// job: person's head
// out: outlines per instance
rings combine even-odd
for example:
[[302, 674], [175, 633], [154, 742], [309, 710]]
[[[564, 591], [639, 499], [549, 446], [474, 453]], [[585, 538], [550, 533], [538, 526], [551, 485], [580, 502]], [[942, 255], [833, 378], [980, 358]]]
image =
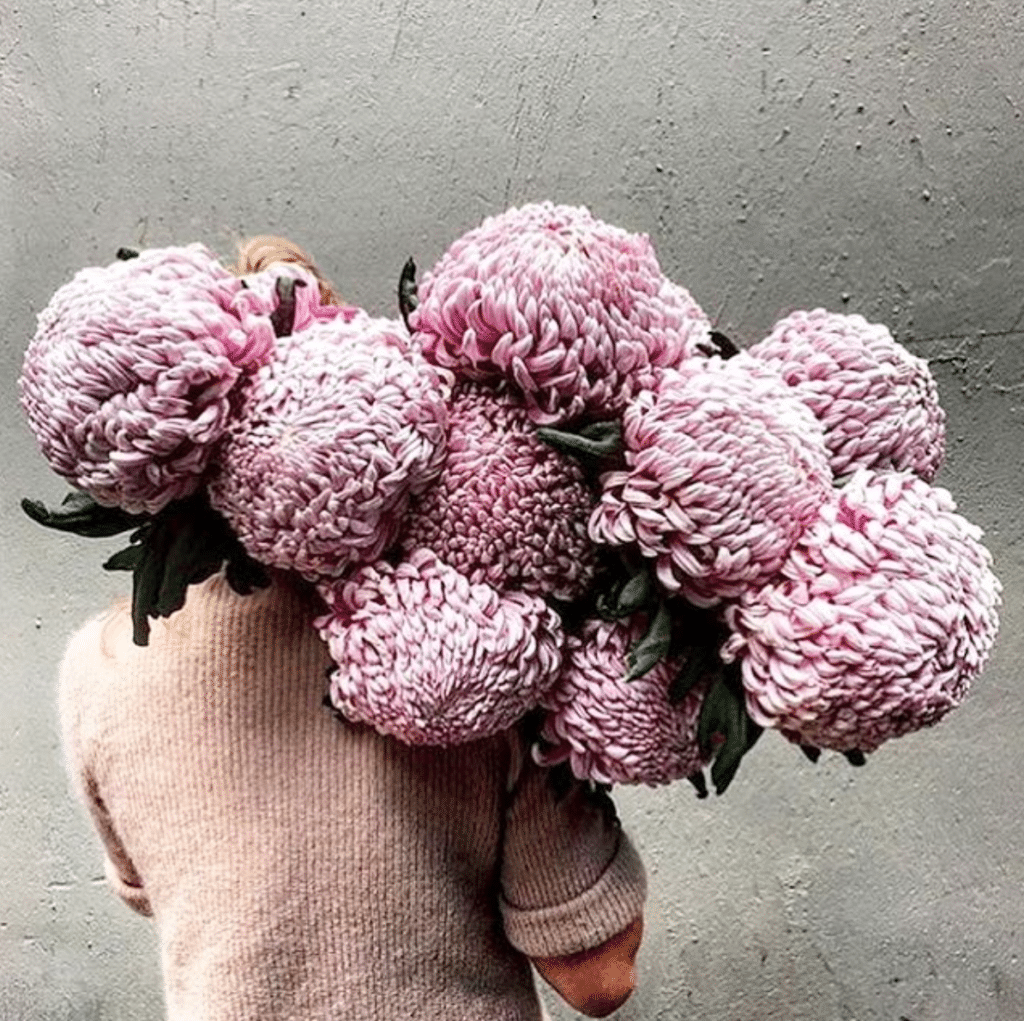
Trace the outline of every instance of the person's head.
[[312, 273], [318, 279], [321, 298], [324, 304], [339, 305], [344, 303], [334, 290], [332, 285], [322, 274], [309, 254], [297, 245], [283, 237], [268, 235], [257, 235], [239, 243], [237, 260], [230, 270], [240, 276], [259, 272], [276, 263], [287, 263], [298, 264]]

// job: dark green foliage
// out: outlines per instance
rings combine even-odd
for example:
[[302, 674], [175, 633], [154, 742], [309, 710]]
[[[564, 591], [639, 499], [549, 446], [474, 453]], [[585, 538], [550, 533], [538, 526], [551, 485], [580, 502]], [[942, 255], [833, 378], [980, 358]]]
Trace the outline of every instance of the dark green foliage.
[[671, 615], [666, 604], [662, 602], [651, 620], [647, 630], [641, 638], [630, 650], [628, 656], [629, 670], [626, 679], [633, 680], [645, 674], [668, 655], [672, 638], [672, 622]]
[[720, 671], [722, 666], [716, 647], [705, 645], [694, 645], [681, 668], [670, 684], [668, 695], [670, 703], [679, 704], [700, 680], [709, 674]]
[[698, 743], [704, 755], [716, 754], [711, 769], [711, 778], [717, 794], [722, 795], [733, 780], [743, 757], [754, 745], [762, 733], [762, 728], [751, 720], [746, 710], [738, 671], [733, 664], [724, 670], [709, 690], [702, 705], [698, 728]]
[[616, 601], [615, 612], [618, 617], [625, 617], [644, 609], [648, 605], [655, 593], [654, 580], [649, 570], [643, 568], [629, 580], [620, 590]]
[[687, 779], [694, 787], [696, 791], [698, 799], [706, 799], [709, 793], [703, 772], [699, 771], [687, 777]]
[[660, 596], [648, 561], [635, 562], [622, 556], [605, 563], [599, 571], [594, 587], [596, 592], [594, 607], [598, 616], [605, 620], [618, 620], [640, 612], [655, 613], [659, 604]]
[[21, 502], [22, 509], [32, 519], [43, 526], [87, 537], [109, 537], [136, 527], [146, 519], [146, 515], [131, 514], [116, 507], [101, 506], [87, 493], [75, 490], [65, 496], [58, 510], [49, 510], [43, 503], [25, 498]]
[[270, 316], [276, 337], [280, 338], [291, 335], [293, 329], [296, 310], [295, 288], [307, 286], [305, 281], [286, 276], [278, 277], [275, 283], [275, 288], [278, 298], [278, 305]]
[[537, 428], [536, 435], [543, 441], [564, 455], [571, 457], [579, 463], [588, 482], [594, 486], [603, 472], [622, 466], [624, 462], [621, 424], [617, 419], [590, 423], [575, 431], [567, 431], [544, 427]]
[[109, 570], [131, 570], [133, 575], [133, 638], [137, 645], [148, 645], [150, 617], [168, 617], [184, 605], [188, 586], [205, 580], [227, 563], [226, 578], [234, 590], [244, 595], [270, 583], [264, 569], [247, 555], [224, 518], [210, 506], [204, 492], [185, 500], [174, 501], [144, 523], [130, 538], [132, 545], [111, 557], [103, 566]]
[[116, 258], [121, 261], [128, 261], [137, 258], [140, 254], [138, 250], [128, 247], [119, 247], [116, 253]]
[[416, 265], [414, 260], [411, 256], [404, 265], [399, 279], [398, 290], [398, 303], [400, 311], [407, 328], [409, 328], [409, 318], [411, 314], [418, 306], [418, 298], [416, 276]]
[[739, 349], [731, 339], [719, 331], [713, 330], [710, 334], [710, 338], [717, 349], [717, 352], [725, 361], [739, 354]]
[[208, 578], [226, 564], [226, 579], [234, 590], [243, 596], [270, 583], [264, 568], [247, 555], [225, 519], [210, 506], [204, 491], [185, 500], [173, 501], [156, 514], [130, 514], [119, 509], [99, 506], [90, 495], [76, 491], [67, 496], [58, 510], [51, 511], [38, 501], [22, 500], [23, 509], [34, 520], [47, 527], [88, 537], [109, 537], [133, 528], [129, 546], [112, 555], [103, 565], [106, 570], [129, 571], [133, 574], [133, 638], [137, 645], [148, 645], [150, 617], [167, 617], [183, 605], [188, 586]]

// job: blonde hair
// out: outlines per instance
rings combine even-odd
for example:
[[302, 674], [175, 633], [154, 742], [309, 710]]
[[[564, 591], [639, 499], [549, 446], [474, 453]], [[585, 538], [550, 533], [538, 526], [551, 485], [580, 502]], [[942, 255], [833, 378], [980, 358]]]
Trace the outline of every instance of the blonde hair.
[[344, 303], [334, 290], [332, 285], [322, 274], [309, 254], [293, 242], [282, 237], [269, 235], [257, 235], [239, 243], [236, 263], [230, 268], [233, 273], [240, 276], [261, 271], [276, 263], [291, 263], [299, 265], [311, 272], [318, 279], [321, 298], [324, 304], [339, 305]]

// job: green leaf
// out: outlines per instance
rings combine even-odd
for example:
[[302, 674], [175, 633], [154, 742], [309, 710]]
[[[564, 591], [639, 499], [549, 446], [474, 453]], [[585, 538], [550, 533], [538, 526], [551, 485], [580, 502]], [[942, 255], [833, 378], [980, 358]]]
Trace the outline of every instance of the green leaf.
[[294, 325], [296, 310], [296, 304], [295, 291], [296, 287], [306, 287], [306, 281], [287, 276], [277, 277], [275, 287], [279, 303], [269, 317], [275, 332], [275, 336], [279, 338], [291, 335]]
[[710, 756], [713, 750], [713, 738], [716, 734], [724, 739], [727, 735], [732, 708], [736, 697], [730, 692], [724, 679], [720, 677], [710, 688], [702, 704], [698, 725], [698, 744], [703, 755]]
[[227, 562], [226, 578], [234, 590], [244, 595], [269, 584], [269, 578], [262, 566], [248, 556], [224, 518], [209, 505], [204, 492], [184, 500], [171, 502], [132, 535], [130, 547], [114, 555], [104, 566], [112, 570], [133, 570], [133, 639], [137, 645], [148, 645], [151, 618], [170, 616], [185, 604], [188, 588], [215, 573]]
[[618, 594], [615, 606], [616, 614], [621, 617], [628, 616], [644, 608], [649, 601], [654, 591], [654, 584], [650, 571], [644, 568], [626, 582]]
[[[538, 437], [559, 452], [583, 461], [605, 461], [619, 454], [623, 449], [620, 422], [615, 421], [604, 423], [594, 423], [579, 432], [570, 432], [541, 426], [535, 431]], [[590, 430], [590, 436], [585, 433]]]
[[409, 328], [409, 318], [411, 314], [418, 306], [418, 298], [416, 276], [416, 265], [414, 260], [411, 256], [406, 262], [400, 275], [398, 287], [398, 302], [400, 311], [407, 328]]
[[727, 360], [739, 354], [739, 349], [733, 341], [728, 336], [721, 332], [716, 330], [711, 330], [710, 337], [722, 359]]
[[630, 651], [628, 657], [629, 671], [625, 680], [633, 680], [645, 674], [666, 656], [671, 645], [672, 623], [671, 616], [663, 601], [650, 623], [646, 632]]
[[[702, 706], [698, 727], [698, 743], [705, 756], [715, 752], [715, 757], [711, 770], [711, 778], [718, 796], [724, 794], [734, 778], [743, 757], [759, 739], [763, 729], [752, 721], [747, 713], [740, 689], [735, 690], [736, 672], [729, 668], [724, 676], [719, 678], [709, 691]], [[724, 739], [717, 746], [714, 740], [716, 736]]]
[[132, 615], [133, 621], [133, 642], [140, 646], [147, 646], [150, 630], [149, 617], [158, 615], [151, 611], [160, 590], [163, 580], [165, 552], [159, 529], [152, 535], [148, 529], [141, 542], [141, 551], [133, 575]]
[[620, 615], [617, 610], [618, 598], [622, 588], [622, 582], [614, 579], [607, 587], [597, 592], [595, 600], [595, 610], [601, 619], [608, 621], [619, 619]]
[[140, 563], [143, 551], [139, 545], [133, 545], [121, 550], [114, 554], [102, 565], [103, 569], [110, 571], [134, 571]]
[[730, 784], [748, 747], [747, 716], [741, 704], [725, 682], [719, 681], [711, 691], [717, 692], [717, 725], [714, 732], [724, 734], [725, 739], [718, 749], [711, 771], [711, 778], [718, 795], [723, 794]]
[[112, 536], [138, 526], [150, 517], [144, 514], [131, 514], [117, 507], [100, 506], [88, 493], [76, 490], [66, 495], [59, 510], [50, 510], [41, 502], [24, 498], [21, 502], [22, 509], [31, 519], [46, 527], [91, 538], [103, 538]]
[[225, 573], [226, 580], [234, 592], [240, 595], [250, 595], [257, 589], [269, 587], [270, 579], [264, 567], [246, 554], [239, 542], [238, 549], [232, 553], [227, 562]]
[[852, 749], [843, 753], [851, 765], [855, 767], [863, 767], [866, 763], [866, 757], [863, 751], [856, 749]]
[[671, 681], [668, 693], [670, 703], [676, 705], [684, 699], [700, 680], [709, 674], [715, 674], [721, 678], [722, 665], [715, 646], [693, 646], [682, 668]]
[[708, 789], [703, 771], [697, 771], [686, 778], [694, 787], [696, 791], [698, 799], [704, 799], [708, 797]]
[[600, 444], [616, 444], [616, 452], [622, 449], [621, 436], [621, 423], [619, 419], [610, 419], [590, 423], [582, 427], [577, 431], [579, 436]]
[[154, 616], [170, 616], [184, 605], [189, 586], [200, 582], [220, 569], [224, 561], [224, 555], [218, 548], [216, 534], [211, 534], [210, 523], [198, 515], [186, 513], [169, 518], [165, 525], [168, 535], [161, 584], [150, 612]]
[[21, 504], [27, 515], [44, 526], [89, 537], [107, 537], [132, 529], [128, 546], [109, 557], [103, 564], [105, 570], [133, 572], [133, 639], [138, 646], [148, 644], [151, 617], [169, 616], [184, 605], [189, 585], [202, 581], [227, 564], [226, 578], [233, 589], [243, 596], [270, 583], [264, 567], [250, 558], [224, 518], [211, 507], [204, 492], [184, 500], [173, 501], [154, 515], [128, 513], [120, 509], [101, 506], [89, 494], [76, 490], [66, 495], [59, 510], [50, 510], [41, 502], [24, 499]]
[[808, 760], [813, 763], [817, 763], [821, 754], [821, 749], [810, 745], [801, 744], [800, 748]]

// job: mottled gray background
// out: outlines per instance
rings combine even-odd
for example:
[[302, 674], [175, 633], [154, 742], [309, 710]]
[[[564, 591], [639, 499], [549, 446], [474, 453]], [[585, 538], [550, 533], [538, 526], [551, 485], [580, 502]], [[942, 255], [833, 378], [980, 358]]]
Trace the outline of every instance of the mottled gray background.
[[1005, 587], [1004, 628], [990, 666], [965, 706], [937, 729], [886, 746], [859, 772], [834, 755], [813, 766], [773, 734], [756, 747], [726, 798], [697, 803], [687, 785], [620, 792], [621, 809], [649, 863], [651, 894], [640, 990], [622, 1017], [800, 1021], [991, 1021], [1024, 1017], [1021, 772], [1022, 544], [1021, 452], [1024, 441], [1024, 205], [1024, 15], [1015, 1], [779, 0], [775, 2], [539, 0], [466, 6], [435, 0], [247, 0], [0, 0], [0, 269], [3, 597], [0, 744], [0, 1019], [155, 1019], [162, 1015], [152, 933], [102, 887], [96, 841], [65, 790], [54, 712], [53, 671], [71, 627], [123, 587], [97, 567], [114, 546], [46, 535], [17, 509], [22, 494], [56, 500], [65, 490], [40, 459], [17, 411], [15, 381], [37, 310], [78, 267], [110, 261], [117, 247], [203, 241], [226, 256], [246, 233], [282, 232], [309, 246], [349, 300], [391, 313], [394, 279], [408, 254], [427, 267], [459, 233], [510, 204], [541, 198], [589, 205], [600, 217], [651, 235], [666, 271], [691, 291], [724, 330], [749, 343], [791, 308], [824, 305], [886, 322], [913, 351], [931, 360], [949, 416], [949, 460], [939, 481], [953, 490], [963, 513], [984, 527]]

